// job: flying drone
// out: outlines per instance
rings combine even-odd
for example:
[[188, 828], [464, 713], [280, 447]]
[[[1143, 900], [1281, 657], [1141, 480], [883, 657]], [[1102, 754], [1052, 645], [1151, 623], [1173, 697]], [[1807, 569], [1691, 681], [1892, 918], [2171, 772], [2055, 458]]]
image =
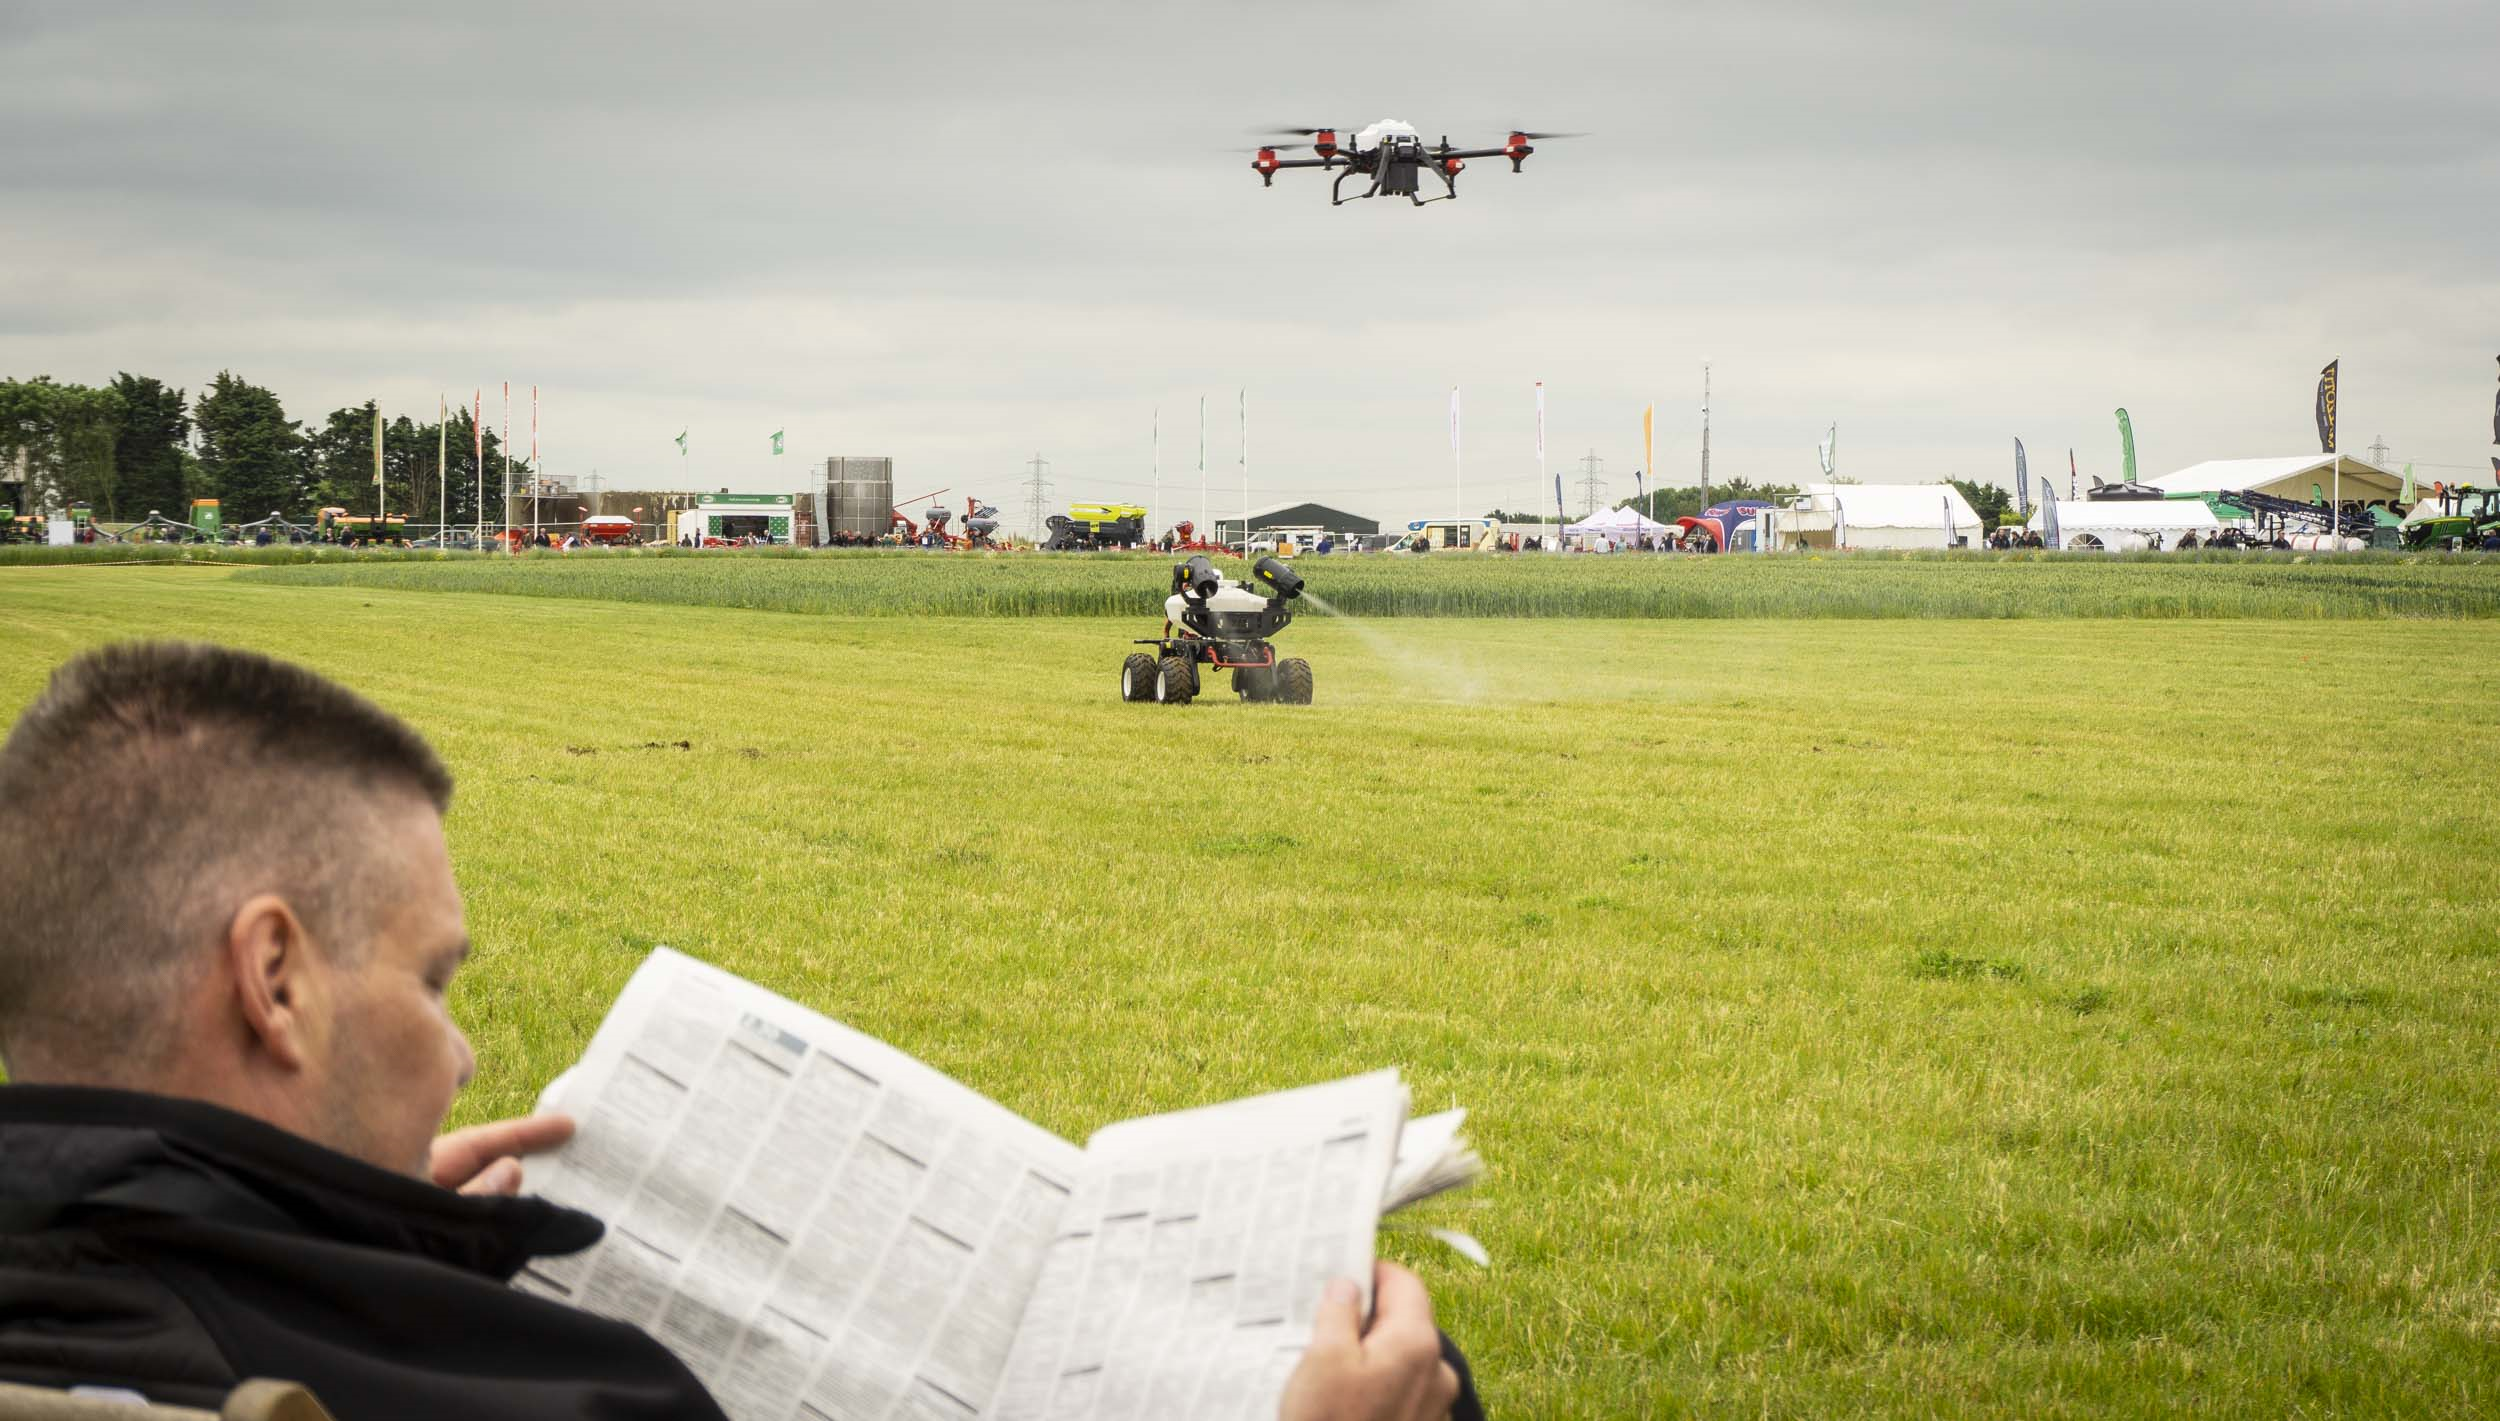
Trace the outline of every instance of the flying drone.
[[[1316, 158], [1279, 158], [1279, 144], [1260, 146], [1250, 165], [1270, 187], [1277, 170], [1297, 168], [1341, 169], [1331, 187], [1332, 206], [1375, 196], [1406, 196], [1416, 205], [1455, 198], [1457, 177], [1471, 158], [1506, 158], [1516, 173], [1535, 150], [1531, 141], [1581, 136], [1567, 133], [1541, 133], [1513, 130], [1501, 146], [1470, 149], [1455, 148], [1444, 135], [1438, 145], [1425, 145], [1416, 129], [1403, 121], [1384, 119], [1354, 133], [1351, 143], [1340, 145], [1337, 128], [1290, 128], [1273, 130], [1274, 135], [1307, 138]], [[1420, 176], [1427, 170], [1440, 179], [1446, 190], [1440, 197], [1419, 196]], [[1349, 197], [1342, 192], [1348, 178], [1370, 177], [1370, 187]]]

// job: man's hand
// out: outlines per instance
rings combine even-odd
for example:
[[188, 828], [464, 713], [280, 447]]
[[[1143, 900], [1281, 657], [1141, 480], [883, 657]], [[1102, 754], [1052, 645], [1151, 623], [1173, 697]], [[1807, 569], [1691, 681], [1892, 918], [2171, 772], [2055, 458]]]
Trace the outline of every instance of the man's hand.
[[520, 1190], [523, 1172], [519, 1157], [556, 1148], [571, 1138], [576, 1128], [572, 1116], [550, 1113], [488, 1123], [452, 1131], [437, 1138], [431, 1145], [428, 1173], [435, 1185], [468, 1194], [512, 1195]]
[[1442, 1360], [1428, 1292], [1416, 1275], [1397, 1265], [1381, 1261], [1375, 1265], [1373, 1318], [1366, 1332], [1359, 1316], [1359, 1289], [1345, 1279], [1332, 1283], [1318, 1310], [1309, 1347], [1287, 1384], [1279, 1421], [1443, 1421], [1459, 1391], [1456, 1373]]

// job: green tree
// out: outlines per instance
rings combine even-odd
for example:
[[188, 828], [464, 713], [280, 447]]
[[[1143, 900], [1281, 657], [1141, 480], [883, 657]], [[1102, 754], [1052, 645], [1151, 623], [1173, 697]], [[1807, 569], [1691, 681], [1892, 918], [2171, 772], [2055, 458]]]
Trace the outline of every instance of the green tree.
[[54, 382], [48, 375], [25, 381], [0, 380], [0, 462], [6, 462], [18, 487], [13, 496], [26, 511], [45, 511], [84, 503], [109, 520], [119, 517], [118, 478], [114, 462], [115, 433], [122, 403], [114, 390]]
[[178, 522], [188, 520], [188, 441], [191, 427], [185, 392], [152, 379], [120, 372], [111, 386], [121, 404], [113, 446], [119, 496], [126, 518], [143, 518], [151, 508]]
[[1992, 531], [2005, 522], [2012, 521], [2012, 495], [2006, 490], [1993, 484], [1963, 479], [1950, 479], [1949, 484], [1959, 491], [1981, 517], [1987, 530]]
[[1703, 500], [1703, 489], [1698, 485], [1652, 489], [1640, 498], [1623, 500], [1618, 506], [1634, 507], [1645, 516], [1657, 522], [1672, 524], [1677, 517], [1696, 516], [1707, 506], [1752, 498], [1776, 503], [1795, 496], [1799, 491], [1790, 485], [1756, 485], [1745, 479], [1734, 479], [1724, 484], [1713, 483], [1709, 488], [1707, 505]]
[[[452, 527], [470, 526], [475, 520], [479, 487], [476, 433], [468, 410], [455, 408], [447, 413], [448, 437], [437, 440], [442, 426], [401, 415], [386, 422], [383, 435], [384, 497], [388, 511], [407, 514], [412, 524], [434, 525], [439, 507], [448, 507], [447, 520]], [[314, 495], [316, 506], [340, 506], [360, 513], [372, 511], [377, 497], [373, 482], [373, 422], [377, 401], [332, 411], [306, 443], [315, 478]], [[498, 524], [503, 516], [501, 444], [491, 423], [483, 431], [486, 520]], [[527, 475], [526, 460], [514, 460], [511, 476], [516, 485]], [[438, 486], [438, 447], [448, 463], [448, 477]]]
[[377, 402], [369, 401], [362, 405], [332, 410], [319, 429], [307, 435], [306, 448], [313, 475], [312, 503], [317, 507], [339, 506], [357, 514], [372, 512], [376, 499], [373, 477], [373, 439]]
[[258, 520], [275, 511], [300, 520], [307, 512], [311, 481], [303, 434], [296, 422], [287, 419], [275, 393], [222, 371], [195, 406], [200, 466], [214, 495], [222, 500], [228, 524]]

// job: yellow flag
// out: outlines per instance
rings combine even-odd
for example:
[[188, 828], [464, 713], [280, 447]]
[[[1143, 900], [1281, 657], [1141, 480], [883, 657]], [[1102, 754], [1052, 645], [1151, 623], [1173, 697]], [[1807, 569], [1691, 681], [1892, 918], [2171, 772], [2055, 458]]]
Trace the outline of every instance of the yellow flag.
[[1657, 477], [1654, 458], [1654, 412], [1655, 408], [1654, 403], [1645, 408], [1643, 416], [1644, 469], [1649, 477]]

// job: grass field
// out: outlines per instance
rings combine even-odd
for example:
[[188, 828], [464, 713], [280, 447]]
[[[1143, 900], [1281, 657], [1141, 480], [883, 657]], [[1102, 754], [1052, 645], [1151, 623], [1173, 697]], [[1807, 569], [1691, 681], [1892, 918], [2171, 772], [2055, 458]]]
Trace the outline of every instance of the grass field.
[[[574, 1055], [647, 948], [675, 944], [895, 1042], [1059, 1132], [1388, 1064], [1405, 1068], [1422, 1108], [1464, 1102], [1493, 1176], [1425, 1216], [1474, 1231], [1496, 1256], [1490, 1273], [1392, 1237], [1425, 1274], [1499, 1416], [2467, 1416], [2500, 1410], [2500, 724], [2500, 629], [2476, 610], [2389, 620], [1567, 620], [1299, 621], [1284, 637], [1319, 670], [1316, 706], [1123, 706], [1112, 683], [1135, 619], [800, 616], [647, 601], [661, 584], [626, 560], [551, 597], [468, 592], [471, 564], [237, 573], [215, 568], [0, 568], [0, 706], [14, 713], [62, 657], [139, 633], [205, 636], [302, 658], [412, 718], [445, 752], [462, 782], [449, 829], [480, 952], [456, 992], [483, 1062], [460, 1118], [513, 1112]], [[657, 561], [692, 603], [729, 599], [693, 559]], [[539, 593], [554, 570], [479, 564]]]
[[[2062, 554], [1977, 552], [1758, 558], [1613, 557], [1343, 556], [1305, 560], [1304, 569], [1335, 606], [1358, 616], [1734, 618], [2359, 618], [2500, 616], [2500, 554], [2365, 553], [2327, 557], [2266, 553]], [[134, 562], [253, 567], [246, 577], [295, 585], [368, 586], [857, 615], [1159, 615], [1162, 556], [1018, 553], [953, 556], [907, 551], [842, 552], [645, 550], [508, 556], [304, 547], [189, 549], [164, 547], [0, 548], [0, 567]]]
[[[1456, 553], [1420, 558], [1383, 555], [1305, 559], [1302, 571], [1331, 604], [1355, 616], [1726, 618], [2351, 618], [2500, 616], [2500, 556], [2360, 555], [2311, 562], [2284, 555], [2171, 555], [2165, 560], [2117, 560], [2098, 555], [1850, 555], [1838, 558], [1503, 557]], [[316, 564], [252, 569], [245, 579], [298, 586], [382, 587], [858, 615], [1160, 615], [1168, 559], [1153, 555], [996, 555], [954, 558], [909, 553], [805, 554], [769, 553], [386, 560], [333, 556]]]

